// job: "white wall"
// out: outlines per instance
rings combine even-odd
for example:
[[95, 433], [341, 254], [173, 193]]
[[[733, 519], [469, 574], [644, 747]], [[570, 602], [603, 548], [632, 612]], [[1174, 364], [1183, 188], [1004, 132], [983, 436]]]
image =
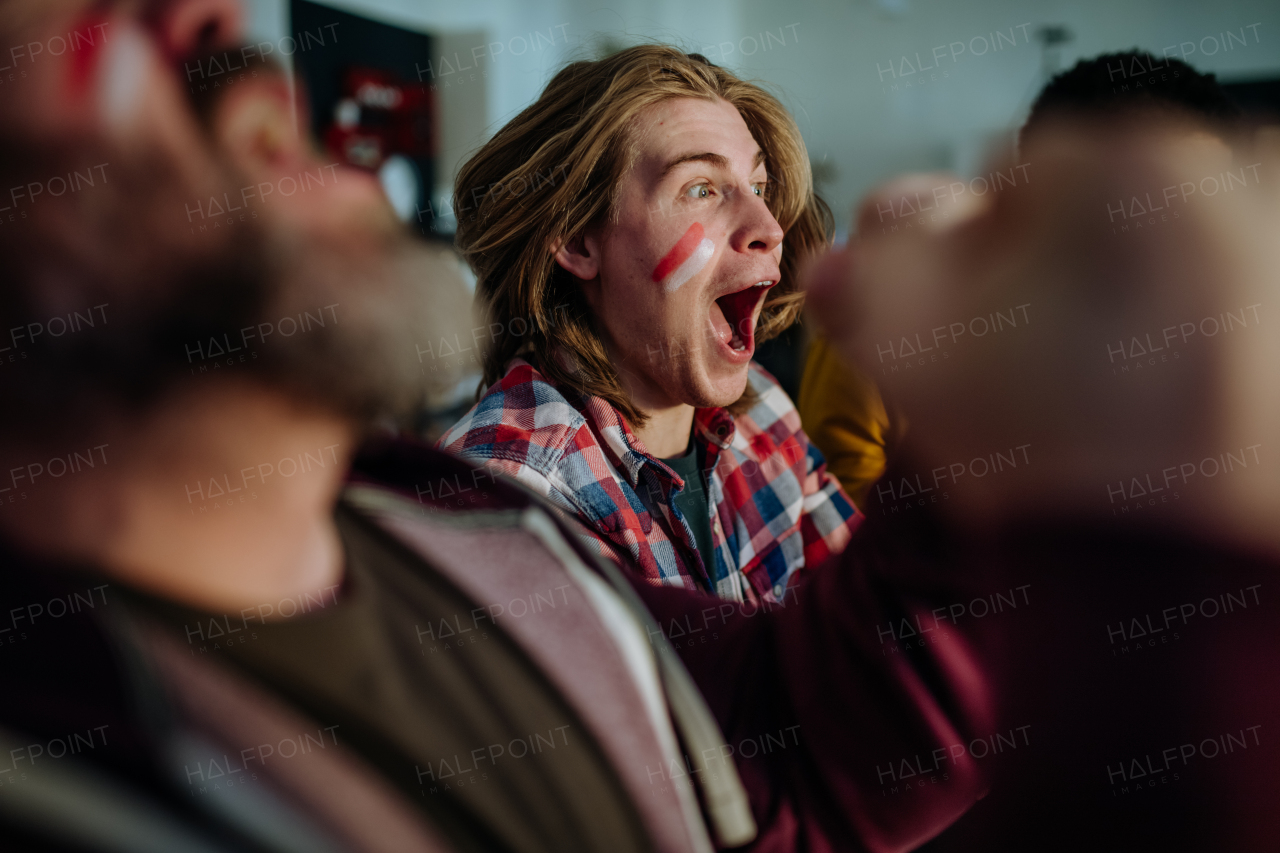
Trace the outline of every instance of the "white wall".
[[[844, 227], [855, 200], [875, 182], [907, 169], [946, 168], [974, 174], [990, 146], [1009, 136], [1045, 79], [1035, 29], [1044, 24], [1065, 24], [1076, 36], [1060, 53], [1063, 68], [1082, 56], [1137, 47], [1155, 51], [1189, 42], [1197, 46], [1187, 59], [1200, 70], [1215, 71], [1224, 79], [1280, 73], [1280, 4], [1272, 0], [1072, 0], [680, 0], [334, 0], [332, 6], [443, 36], [451, 68], [453, 52], [474, 69], [448, 76], [432, 65], [448, 128], [442, 141], [444, 165], [456, 164], [535, 97], [555, 70], [571, 59], [591, 58], [601, 45], [663, 40], [706, 53], [710, 59], [767, 84], [796, 114], [813, 159], [835, 177], [822, 188]], [[256, 33], [275, 38], [284, 33], [284, 0], [250, 0], [250, 22]], [[1249, 45], [1224, 49], [1226, 31], [1243, 29]], [[932, 70], [902, 78], [904, 56], [914, 67], [917, 55]], [[973, 56], [997, 30], [1005, 33], [996, 50]], [[963, 41], [966, 49], [952, 60], [950, 44]], [[942, 59], [934, 61], [933, 49], [940, 46]]]
[[[972, 3], [949, 0], [905, 0], [906, 12], [891, 15], [882, 9], [896, 4], [854, 0], [742, 0], [745, 32], [764, 27], [778, 18], [780, 5], [797, 25], [798, 45], [745, 58], [738, 70], [770, 81], [800, 121], [813, 160], [833, 163], [837, 177], [825, 193], [845, 225], [854, 202], [873, 184], [904, 169], [948, 168], [973, 175], [979, 169], [989, 144], [1012, 134], [1045, 79], [1039, 42], [1022, 37], [1044, 24], [1065, 24], [1076, 37], [1061, 50], [1061, 67], [1068, 68], [1079, 58], [1136, 47], [1159, 53], [1163, 48], [1192, 42], [1212, 51], [1227, 29], [1243, 32], [1250, 44], [1206, 56], [1189, 46], [1187, 60], [1200, 70], [1217, 72], [1222, 80], [1280, 72], [1280, 4], [1272, 0], [1242, 0], [1210, 3], [1203, 0], [987, 0]], [[905, 55], [911, 64], [934, 65], [932, 49], [948, 45], [935, 69], [906, 79], [895, 76]], [[974, 57], [967, 46], [982, 51], [984, 37], [1003, 29], [1002, 49]], [[963, 41], [967, 48], [952, 61], [950, 44]], [[1011, 27], [1017, 46], [1009, 46]]]
[[[422, 81], [435, 84], [441, 110], [441, 165], [434, 202], [439, 210], [446, 202], [458, 166], [501, 125], [533, 101], [552, 75], [569, 60], [595, 57], [602, 47], [648, 40], [679, 42], [691, 48], [737, 38], [738, 0], [615, 0], [604, 4], [573, 0], [456, 0], [449, 2], [414, 0], [333, 0], [326, 5], [439, 36], [437, 54], [420, 62]], [[287, 33], [287, 0], [247, 0], [249, 29], [254, 37], [275, 40]]]

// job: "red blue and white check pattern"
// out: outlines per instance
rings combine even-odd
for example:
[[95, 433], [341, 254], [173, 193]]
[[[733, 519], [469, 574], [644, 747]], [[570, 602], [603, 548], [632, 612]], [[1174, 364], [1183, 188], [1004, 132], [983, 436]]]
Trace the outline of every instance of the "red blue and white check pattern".
[[722, 408], [696, 410], [694, 436], [705, 448], [715, 566], [704, 567], [689, 526], [672, 499], [686, 484], [670, 468], [649, 454], [614, 407], [598, 397], [567, 398], [526, 361], [515, 358], [502, 379], [487, 389], [480, 401], [439, 440], [438, 447], [519, 481], [578, 519], [592, 534], [602, 554], [616, 560], [624, 553], [652, 584], [697, 587], [735, 601], [780, 601], [791, 582], [845, 547], [861, 517], [801, 428], [799, 417], [789, 397], [769, 374], [753, 363], [748, 377], [759, 401], [736, 419]]

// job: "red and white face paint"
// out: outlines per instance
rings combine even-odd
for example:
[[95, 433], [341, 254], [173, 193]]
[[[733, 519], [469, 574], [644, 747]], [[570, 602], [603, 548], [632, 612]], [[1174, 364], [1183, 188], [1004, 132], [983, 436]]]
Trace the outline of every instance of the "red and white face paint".
[[155, 61], [154, 51], [145, 35], [135, 25], [125, 24], [116, 28], [101, 58], [102, 67], [97, 100], [104, 119], [116, 130], [124, 130], [131, 127], [137, 119], [147, 93], [147, 74], [149, 64]]
[[715, 254], [715, 243], [706, 237], [702, 225], [695, 222], [668, 253], [659, 261], [652, 274], [652, 280], [656, 283], [663, 283], [664, 290], [669, 293], [674, 292], [705, 268]]

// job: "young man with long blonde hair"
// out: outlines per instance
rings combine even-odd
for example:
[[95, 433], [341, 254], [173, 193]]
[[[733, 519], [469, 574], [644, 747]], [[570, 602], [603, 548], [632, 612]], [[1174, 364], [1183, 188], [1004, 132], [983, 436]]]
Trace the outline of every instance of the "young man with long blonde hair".
[[456, 195], [475, 205], [458, 223], [457, 245], [474, 270], [494, 329], [503, 329], [485, 356], [485, 389], [478, 404], [441, 439], [440, 446], [519, 480], [581, 520], [607, 555], [637, 566], [651, 583], [698, 587], [738, 601], [780, 601], [796, 574], [844, 547], [859, 516], [802, 430], [793, 404], [774, 379], [752, 362], [755, 346], [793, 323], [802, 305], [794, 274], [803, 259], [826, 246], [831, 214], [813, 191], [808, 156], [795, 123], [776, 98], [694, 54], [647, 44], [595, 61], [573, 63], [555, 76], [538, 100], [497, 133], [458, 173]]

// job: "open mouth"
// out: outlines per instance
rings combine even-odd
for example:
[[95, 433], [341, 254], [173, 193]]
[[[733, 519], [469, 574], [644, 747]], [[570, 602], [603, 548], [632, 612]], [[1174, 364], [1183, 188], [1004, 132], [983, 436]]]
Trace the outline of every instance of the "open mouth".
[[755, 313], [774, 281], [761, 281], [735, 292], [726, 294], [715, 300], [710, 311], [710, 317], [713, 334], [735, 352], [746, 352], [752, 350], [754, 343], [754, 327]]

